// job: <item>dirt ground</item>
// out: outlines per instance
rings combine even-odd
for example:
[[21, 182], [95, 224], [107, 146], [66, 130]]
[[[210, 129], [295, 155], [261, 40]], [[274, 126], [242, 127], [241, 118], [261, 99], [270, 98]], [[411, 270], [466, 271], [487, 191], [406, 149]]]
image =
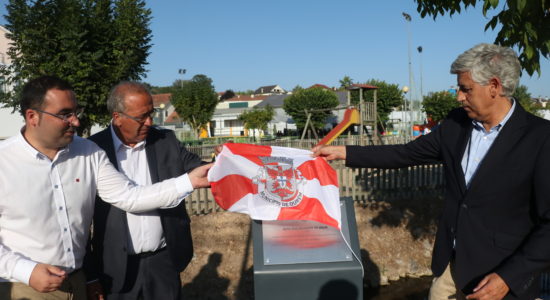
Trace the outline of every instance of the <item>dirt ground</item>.
[[[367, 205], [356, 205], [355, 209], [362, 259], [365, 271], [364, 287], [376, 287], [404, 277], [416, 277], [431, 275], [430, 266], [431, 254], [435, 231], [435, 220], [440, 208], [439, 201], [411, 201], [403, 199], [389, 202], [372, 202]], [[188, 267], [181, 275], [183, 283], [182, 291], [185, 299], [239, 299], [253, 299], [253, 257], [249, 216], [240, 214], [224, 212], [191, 217], [195, 255]]]

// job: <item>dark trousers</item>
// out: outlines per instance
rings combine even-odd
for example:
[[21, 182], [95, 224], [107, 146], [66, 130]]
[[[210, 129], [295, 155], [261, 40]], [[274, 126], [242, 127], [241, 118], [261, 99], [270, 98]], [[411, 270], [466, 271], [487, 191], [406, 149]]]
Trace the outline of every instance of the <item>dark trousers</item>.
[[116, 293], [107, 294], [107, 300], [133, 300], [140, 299], [145, 300], [170, 299], [181, 300], [181, 285], [180, 274], [174, 270], [172, 262], [166, 249], [164, 249], [149, 255], [130, 255], [128, 259], [126, 275], [124, 286], [120, 292]]

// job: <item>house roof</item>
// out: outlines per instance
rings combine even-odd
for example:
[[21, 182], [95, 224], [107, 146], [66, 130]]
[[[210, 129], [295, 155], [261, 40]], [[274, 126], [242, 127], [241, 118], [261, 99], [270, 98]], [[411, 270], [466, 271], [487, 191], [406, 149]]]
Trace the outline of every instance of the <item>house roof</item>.
[[164, 104], [166, 106], [170, 103], [171, 95], [171, 93], [165, 93], [163, 94], [158, 94], [152, 95], [154, 108], [155, 107], [159, 107], [161, 105], [159, 104]]
[[265, 95], [236, 95], [235, 97], [228, 99], [223, 100], [226, 101], [254, 101], [263, 100], [267, 98], [269, 96]]
[[257, 94], [269, 93], [278, 85], [270, 85], [268, 86], [263, 86], [258, 88], [254, 93]]
[[283, 106], [284, 100], [285, 98], [291, 96], [287, 94], [283, 95], [276, 94], [278, 95], [271, 95], [255, 106], [256, 107], [261, 108], [265, 107], [269, 105], [274, 108], [278, 108]]
[[378, 87], [372, 85], [364, 84], [353, 84], [349, 86], [345, 89], [349, 89], [350, 90], [362, 88], [367, 89], [378, 89]]
[[307, 89], [314, 88], [321, 88], [329, 90], [333, 90], [332, 89], [325, 85], [321, 84], [315, 84], [311, 86]]
[[181, 118], [179, 116], [176, 111], [173, 111], [165, 120], [164, 122], [167, 123], [179, 123], [181, 122]]
[[[279, 108], [283, 106], [284, 100], [286, 98], [292, 95], [284, 94], [286, 95], [273, 95], [269, 96], [263, 101], [256, 105], [255, 107], [261, 108], [265, 107], [269, 105], [274, 108]], [[340, 102], [339, 106], [347, 106], [347, 92], [345, 91], [336, 91], [334, 92], [338, 98], [339, 104]]]

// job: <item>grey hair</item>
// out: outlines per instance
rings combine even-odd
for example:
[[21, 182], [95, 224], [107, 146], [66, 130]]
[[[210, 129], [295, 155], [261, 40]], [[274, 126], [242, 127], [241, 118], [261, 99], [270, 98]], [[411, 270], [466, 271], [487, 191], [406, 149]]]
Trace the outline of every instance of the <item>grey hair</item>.
[[107, 108], [110, 113], [117, 112], [124, 112], [126, 108], [125, 105], [125, 96], [130, 93], [143, 93], [150, 94], [149, 88], [144, 84], [139, 82], [131, 81], [122, 81], [113, 87], [110, 92], [107, 101]]
[[481, 85], [487, 85], [492, 77], [498, 77], [502, 83], [503, 89], [503, 96], [510, 98], [514, 94], [515, 90], [518, 85], [521, 74], [521, 69], [519, 61], [516, 54], [512, 49], [492, 44], [487, 44], [483, 43], [477, 45], [458, 56], [451, 66], [450, 73], [455, 74], [469, 72], [473, 81]]

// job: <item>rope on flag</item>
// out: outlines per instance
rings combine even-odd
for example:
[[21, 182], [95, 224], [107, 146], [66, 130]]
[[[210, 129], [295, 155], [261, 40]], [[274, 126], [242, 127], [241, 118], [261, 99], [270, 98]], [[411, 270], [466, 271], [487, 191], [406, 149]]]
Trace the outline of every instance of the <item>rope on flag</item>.
[[224, 145], [208, 175], [214, 197], [219, 206], [230, 211], [249, 214], [252, 219], [265, 220], [311, 220], [326, 224], [341, 229], [341, 216], [337, 175], [330, 165], [321, 157], [313, 158], [310, 151], [298, 149], [272, 146], [263, 146], [247, 144], [229, 143]]

